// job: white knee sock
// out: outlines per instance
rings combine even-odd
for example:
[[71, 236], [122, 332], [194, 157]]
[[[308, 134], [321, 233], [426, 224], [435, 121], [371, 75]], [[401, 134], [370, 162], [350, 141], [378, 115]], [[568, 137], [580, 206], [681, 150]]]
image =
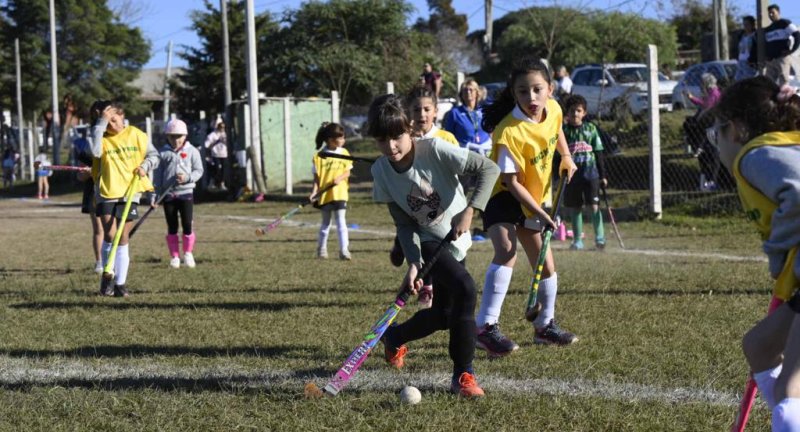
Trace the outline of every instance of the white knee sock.
[[779, 403], [772, 411], [772, 432], [800, 432], [800, 398], [786, 398]]
[[115, 283], [118, 285], [124, 285], [126, 281], [128, 272], [129, 264], [129, 245], [119, 245], [117, 251], [115, 259]]
[[335, 213], [338, 234], [339, 248], [340, 252], [344, 252], [348, 251], [349, 245], [349, 235], [345, 217], [346, 212], [345, 208], [340, 210], [336, 210]]
[[540, 280], [537, 295], [537, 302], [541, 303], [543, 307], [533, 324], [535, 328], [541, 328], [546, 326], [555, 316], [555, 307], [557, 291], [557, 274], [553, 273], [550, 277]]
[[766, 370], [753, 374], [753, 377], [756, 382], [762, 398], [767, 404], [771, 410], [775, 408], [776, 402], [774, 396], [774, 390], [775, 382], [782, 369], [782, 364], [774, 368]]
[[484, 285], [480, 308], [476, 318], [476, 323], [479, 329], [486, 324], [494, 324], [498, 322], [502, 307], [503, 302], [510, 284], [513, 272], [513, 267], [502, 266], [492, 263], [487, 270]]
[[322, 214], [322, 221], [320, 229], [318, 235], [318, 250], [327, 250], [327, 243], [328, 239], [331, 220], [331, 212], [328, 210], [321, 210]]
[[112, 248], [112, 244], [105, 241], [102, 242], [101, 251], [101, 258], [104, 269], [107, 264], [110, 253], [110, 252]]

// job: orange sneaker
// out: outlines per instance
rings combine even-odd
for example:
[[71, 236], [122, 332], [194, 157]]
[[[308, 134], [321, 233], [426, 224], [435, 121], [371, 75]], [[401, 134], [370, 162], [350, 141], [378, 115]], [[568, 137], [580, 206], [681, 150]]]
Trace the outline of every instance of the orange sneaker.
[[384, 348], [385, 350], [384, 357], [387, 363], [388, 363], [397, 369], [401, 369], [404, 365], [404, 357], [407, 353], [408, 349], [406, 345], [402, 345], [396, 348], [391, 348], [384, 340]]
[[463, 372], [458, 378], [454, 377], [451, 386], [450, 391], [463, 397], [469, 399], [480, 398], [485, 396], [484, 392], [478, 385], [474, 374], [467, 372]]

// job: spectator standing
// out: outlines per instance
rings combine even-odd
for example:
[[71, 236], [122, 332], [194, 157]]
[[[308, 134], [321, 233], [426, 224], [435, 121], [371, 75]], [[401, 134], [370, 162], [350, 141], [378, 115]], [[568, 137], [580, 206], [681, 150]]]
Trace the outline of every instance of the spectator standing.
[[423, 72], [420, 76], [420, 81], [427, 87], [433, 91], [438, 99], [440, 95], [442, 84], [442, 74], [438, 72], [434, 72], [431, 64], [425, 62]]
[[225, 123], [218, 118], [214, 131], [207, 135], [204, 145], [209, 154], [206, 159], [208, 162], [215, 188], [223, 191], [227, 190], [224, 183], [224, 163], [228, 156], [226, 129]]
[[773, 4], [768, 7], [768, 14], [769, 18], [772, 22], [764, 31], [766, 43], [765, 46], [765, 51], [767, 62], [765, 75], [779, 85], [788, 84], [791, 65], [792, 56], [800, 46], [800, 30], [787, 19], [782, 19], [780, 13], [780, 9], [777, 4]]
[[12, 188], [15, 178], [15, 170], [16, 164], [19, 158], [19, 154], [10, 146], [4, 151], [2, 158], [3, 178], [3, 188]]
[[756, 64], [757, 55], [756, 48], [755, 18], [749, 15], [742, 18], [743, 33], [739, 41], [738, 50], [738, 65], [734, 80], [737, 81], [744, 79], [753, 77], [757, 75]]
[[444, 116], [444, 129], [453, 134], [461, 147], [467, 148], [480, 154], [486, 156], [490, 153], [492, 144], [491, 137], [482, 127], [483, 115], [481, 107], [480, 89], [478, 84], [473, 78], [469, 78], [461, 85], [459, 95], [462, 105], [455, 107]]
[[566, 67], [562, 65], [557, 70], [557, 85], [556, 96], [558, 100], [563, 101], [571, 94], [573, 83], [569, 75], [568, 71]]

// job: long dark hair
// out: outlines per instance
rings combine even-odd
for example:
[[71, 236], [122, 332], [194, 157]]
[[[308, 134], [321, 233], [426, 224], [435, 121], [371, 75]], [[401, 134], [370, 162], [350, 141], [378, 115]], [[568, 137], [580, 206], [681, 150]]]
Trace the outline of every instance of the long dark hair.
[[524, 56], [512, 62], [512, 70], [504, 89], [493, 103], [484, 108], [484, 113], [482, 124], [483, 129], [488, 132], [492, 132], [504, 117], [514, 109], [516, 102], [513, 96], [513, 90], [514, 84], [517, 78], [534, 72], [540, 73], [549, 85], [551, 82], [551, 76], [547, 66], [543, 63], [539, 57], [531, 56]]
[[434, 106], [436, 106], [438, 102], [435, 92], [427, 86], [420, 84], [413, 87], [408, 93], [406, 97], [406, 105], [410, 108], [413, 103], [417, 100], [423, 98], [430, 98], [433, 102]]
[[368, 136], [379, 139], [394, 138], [411, 131], [411, 123], [407, 115], [402, 102], [400, 98], [393, 94], [387, 94], [378, 97], [371, 103], [368, 114]]
[[780, 131], [790, 131], [800, 129], [800, 96], [794, 93], [794, 89], [783, 89], [787, 93], [784, 97], [780, 97], [782, 88], [769, 79], [763, 76], [738, 81], [729, 86], [722, 94], [719, 102], [711, 111], [713, 115], [723, 121], [734, 121], [745, 128], [746, 142], [764, 133]]
[[337, 123], [323, 122], [318, 131], [316, 135], [315, 141], [317, 150], [321, 149], [323, 145], [330, 139], [340, 138], [345, 136], [345, 131], [343, 127]]

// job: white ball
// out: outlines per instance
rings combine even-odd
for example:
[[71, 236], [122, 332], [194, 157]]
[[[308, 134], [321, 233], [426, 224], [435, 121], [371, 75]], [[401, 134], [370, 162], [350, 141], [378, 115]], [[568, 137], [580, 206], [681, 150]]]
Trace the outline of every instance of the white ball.
[[414, 405], [420, 402], [422, 397], [421, 393], [416, 387], [410, 386], [405, 386], [401, 391], [399, 395], [402, 402], [407, 404]]

